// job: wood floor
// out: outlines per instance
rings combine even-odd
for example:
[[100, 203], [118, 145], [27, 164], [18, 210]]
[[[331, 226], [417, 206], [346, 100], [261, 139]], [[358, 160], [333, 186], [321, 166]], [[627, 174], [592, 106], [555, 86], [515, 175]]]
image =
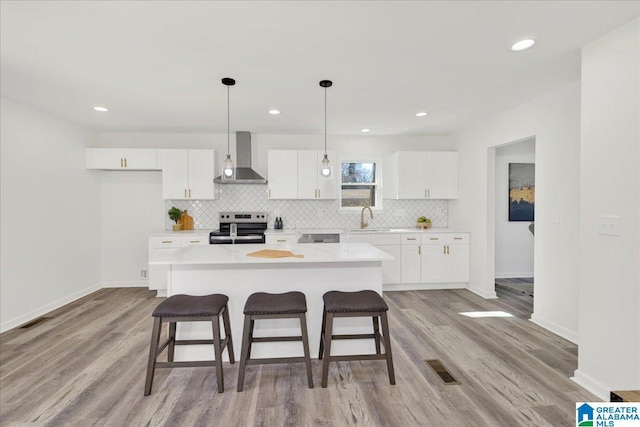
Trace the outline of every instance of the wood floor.
[[[575, 402], [599, 400], [568, 379], [577, 365], [577, 346], [527, 321], [531, 308], [504, 294], [497, 300], [485, 300], [466, 290], [387, 292], [384, 296], [390, 307], [389, 317], [397, 386], [390, 386], [384, 361], [344, 362], [331, 365], [328, 388], [320, 389], [321, 363], [312, 361], [316, 388], [308, 390], [304, 364], [250, 366], [247, 371], [243, 393], [235, 391], [239, 363], [224, 366], [225, 392], [218, 395], [215, 372], [212, 368], [162, 369], [156, 372], [152, 395], [143, 398], [144, 378], [152, 323], [150, 313], [160, 301], [144, 288], [104, 289], [48, 314], [52, 318], [27, 329], [15, 329], [0, 335], [0, 425], [5, 426], [267, 426], [360, 425], [379, 426], [575, 426]], [[461, 385], [445, 385], [423, 360], [440, 359]], [[461, 315], [460, 311], [510, 311], [512, 318], [470, 318]]]

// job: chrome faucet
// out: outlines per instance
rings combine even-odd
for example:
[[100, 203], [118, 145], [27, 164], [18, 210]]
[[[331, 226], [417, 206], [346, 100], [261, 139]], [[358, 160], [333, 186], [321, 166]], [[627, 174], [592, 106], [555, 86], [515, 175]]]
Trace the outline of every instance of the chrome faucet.
[[370, 207], [369, 206], [365, 206], [362, 208], [361, 215], [360, 228], [363, 229], [367, 227], [369, 225], [368, 224], [364, 219], [364, 213], [365, 209], [368, 209], [370, 214], [371, 219], [373, 219], [373, 213]]

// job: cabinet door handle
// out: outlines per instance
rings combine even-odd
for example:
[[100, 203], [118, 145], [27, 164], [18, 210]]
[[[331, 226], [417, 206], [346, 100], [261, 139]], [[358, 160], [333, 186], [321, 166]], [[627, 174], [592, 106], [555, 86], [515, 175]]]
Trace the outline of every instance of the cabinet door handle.
[[449, 251], [449, 245], [446, 245], [446, 252], [448, 256], [450, 252]]
[[427, 197], [431, 198], [430, 197], [430, 189], [428, 189], [427, 192]]
[[163, 244], [168, 244], [173, 243], [173, 242], [169, 240], [162, 241]]
[[124, 158], [124, 166], [126, 169], [127, 165], [127, 160], [128, 159]]
[[187, 198], [187, 190], [185, 187], [184, 192], [184, 197]]
[[124, 167], [123, 162], [123, 158], [120, 159], [121, 167], [121, 168]]
[[191, 189], [189, 189], [188, 192], [188, 197], [191, 198]]
[[425, 188], [424, 192], [424, 196], [426, 199], [427, 195], [427, 191]]
[[418, 254], [421, 255], [421, 246], [418, 246]]
[[271, 189], [268, 189], [268, 198], [271, 198]]
[[320, 189], [317, 190], [318, 196], [319, 199], [320, 197]]
[[443, 254], [447, 255], [445, 254], [447, 254], [446, 249], [446, 245], [444, 245], [443, 248]]

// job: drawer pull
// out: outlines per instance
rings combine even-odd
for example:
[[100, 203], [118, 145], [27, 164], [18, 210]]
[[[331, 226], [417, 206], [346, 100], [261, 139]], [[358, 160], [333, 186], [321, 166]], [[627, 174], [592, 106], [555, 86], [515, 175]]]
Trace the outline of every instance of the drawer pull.
[[198, 240], [191, 240], [190, 243], [199, 243], [202, 241]]
[[433, 238], [429, 238], [429, 240], [434, 240], [435, 241], [439, 240], [439, 238], [435, 238], [431, 237]]
[[454, 240], [463, 240], [463, 238], [461, 237], [454, 237]]
[[407, 238], [407, 240], [414, 241], [418, 239], [415, 238]]
[[278, 242], [286, 242], [286, 239], [277, 239], [279, 240], [275, 240]]
[[169, 241], [165, 240], [166, 241], [162, 241], [161, 243], [166, 244], [173, 243], [173, 241]]

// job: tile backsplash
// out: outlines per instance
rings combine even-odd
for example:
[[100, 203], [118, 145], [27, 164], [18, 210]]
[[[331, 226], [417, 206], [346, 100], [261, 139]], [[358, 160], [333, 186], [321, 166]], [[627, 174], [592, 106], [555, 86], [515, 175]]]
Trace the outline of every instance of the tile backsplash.
[[[268, 227], [272, 228], [276, 216], [282, 217], [284, 228], [358, 228], [360, 223], [360, 212], [339, 212], [339, 200], [268, 200], [265, 185], [226, 184], [218, 186], [219, 198], [215, 200], [165, 200], [165, 212], [174, 206], [189, 213], [194, 219], [194, 229], [219, 229], [218, 213], [222, 211], [265, 211], [268, 215]], [[370, 227], [414, 227], [418, 217], [425, 216], [431, 219], [433, 228], [443, 228], [448, 226], [448, 204], [446, 200], [400, 200], [384, 199], [382, 211], [374, 211], [374, 218], [370, 219], [366, 213]], [[173, 223], [165, 214], [165, 229], [170, 230]]]

